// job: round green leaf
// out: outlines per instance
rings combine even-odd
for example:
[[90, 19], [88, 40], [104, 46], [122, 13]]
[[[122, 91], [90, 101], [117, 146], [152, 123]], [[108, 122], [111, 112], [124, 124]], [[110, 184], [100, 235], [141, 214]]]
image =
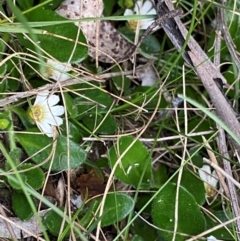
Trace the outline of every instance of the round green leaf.
[[[174, 227], [175, 213], [175, 205], [176, 191], [177, 185], [169, 183], [164, 188], [157, 196], [153, 201], [152, 212], [152, 217], [155, 225], [162, 230], [166, 230], [171, 232], [167, 232], [161, 231], [160, 233], [163, 238], [167, 241], [172, 240]], [[203, 214], [200, 209], [193, 196], [184, 188], [180, 186], [179, 188], [178, 211], [178, 221], [177, 232], [188, 235], [196, 235], [204, 231], [206, 227], [206, 221]], [[175, 240], [182, 241], [186, 240], [188, 236], [177, 234]]]
[[[16, 179], [12, 179], [8, 178], [8, 182], [12, 188], [16, 189], [17, 190], [21, 190], [21, 186], [17, 180]], [[26, 183], [26, 176], [25, 175], [21, 175], [21, 180], [22, 178], [23, 183]]]
[[[101, 220], [101, 227], [105, 227], [111, 225], [111, 224], [115, 224], [123, 219], [128, 215], [130, 214], [134, 207], [134, 202], [132, 198], [128, 195], [121, 193], [112, 193], [108, 194], [105, 201], [104, 206], [103, 215], [97, 220]], [[81, 225], [83, 223], [84, 227], [89, 225], [91, 221], [92, 223], [93, 217], [95, 220], [97, 216], [96, 213], [101, 202], [101, 199], [96, 199], [98, 200], [94, 200], [89, 209], [81, 221]], [[97, 225], [96, 221], [93, 225]], [[94, 214], [95, 212], [94, 217], [93, 216], [93, 212]]]
[[[203, 205], [205, 202], [205, 195], [206, 191], [205, 190], [203, 181], [195, 174], [195, 175], [191, 172], [187, 170], [184, 170], [182, 175], [181, 182], [181, 186], [187, 189], [194, 197], [196, 201], [199, 205]], [[173, 182], [177, 183], [177, 175], [176, 178], [173, 179]]]
[[[20, 171], [28, 169], [32, 168], [31, 169], [24, 172], [20, 172], [20, 175], [24, 183], [26, 183], [32, 187], [33, 189], [37, 190], [41, 188], [42, 188], [43, 185], [45, 180], [45, 176], [42, 170], [38, 167], [35, 168], [34, 165], [33, 165], [29, 163], [25, 163], [21, 165], [19, 169]], [[9, 183], [12, 187], [16, 189], [20, 189], [22, 188], [19, 183], [14, 182], [10, 179], [9, 178]]]
[[25, 170], [30, 168], [34, 168], [30, 170], [22, 173], [20, 174], [23, 175], [26, 177], [26, 181], [28, 185], [30, 185], [33, 189], [38, 190], [43, 186], [45, 180], [45, 176], [44, 173], [41, 168], [37, 167], [35, 168], [33, 164], [28, 163], [24, 163], [26, 164], [21, 165], [20, 170]]
[[27, 199], [23, 193], [18, 191], [13, 190], [12, 201], [12, 207], [15, 213], [20, 219], [24, 221], [28, 220], [33, 216], [33, 212], [30, 205], [29, 204]]
[[121, 159], [121, 161], [115, 170], [115, 176], [120, 180], [125, 183], [134, 185], [136, 188], [139, 184], [139, 182], [142, 178], [141, 188], [148, 188], [150, 185], [150, 181], [152, 176], [151, 165], [151, 159], [148, 151], [144, 145], [138, 140], [136, 141], [132, 136], [125, 136], [127, 137], [122, 137], [118, 139], [117, 143], [110, 149], [109, 154], [109, 158], [111, 169], [115, 165], [122, 153], [126, 151], [127, 148], [131, 147]]
[[9, 128], [11, 123], [9, 119], [3, 118], [5, 119], [1, 118], [0, 121], [0, 129], [5, 130]]
[[[47, 212], [43, 219], [43, 223], [51, 234], [56, 237], [60, 235], [59, 233], [61, 229], [63, 220], [63, 218], [57, 214], [54, 210], [49, 210], [51, 211]], [[65, 237], [70, 235], [70, 230], [69, 228], [65, 235]], [[65, 221], [64, 226], [65, 229], [68, 225]]]
[[[79, 144], [76, 143], [70, 139], [69, 142], [69, 148], [68, 145], [67, 138], [61, 134], [56, 141], [56, 146], [55, 153], [53, 157], [51, 170], [56, 172], [60, 171], [69, 170], [67, 168], [74, 169], [81, 165], [86, 159], [86, 155], [85, 151], [81, 148]], [[29, 156], [32, 156], [32, 160], [36, 163], [39, 164], [43, 162], [48, 158], [52, 151], [53, 146], [52, 145], [52, 139], [46, 136], [42, 135], [26, 134], [16, 134], [17, 139], [24, 149]], [[50, 163], [50, 159], [47, 163], [43, 164], [42, 168], [49, 169]], [[36, 129], [30, 129], [26, 132], [31, 132], [36, 131]], [[68, 147], [70, 152], [69, 161], [67, 155], [68, 151]], [[69, 167], [68, 166], [68, 161], [70, 162]], [[48, 148], [45, 147], [51, 144]], [[37, 151], [39, 153], [36, 155]], [[37, 142], [36, 140], [37, 137]]]
[[8, 113], [0, 113], [0, 129], [5, 130], [9, 129], [11, 125], [11, 121], [9, 117]]
[[89, 115], [82, 118], [82, 121], [87, 127], [90, 131], [93, 131], [98, 134], [114, 134], [117, 130], [117, 123], [115, 119], [112, 115], [108, 115], [107, 117], [100, 114], [89, 114]]
[[[42, 49], [55, 58], [61, 62], [66, 62], [70, 60], [71, 63], [79, 62], [86, 58], [88, 54], [87, 47], [81, 44], [86, 44], [86, 40], [82, 32], [79, 33], [78, 27], [73, 24], [75, 23], [68, 23], [54, 24], [54, 21], [62, 21], [67, 19], [60, 16], [56, 13], [52, 11], [44, 9], [38, 8], [37, 9], [26, 14], [25, 15], [29, 22], [53, 21], [53, 25], [49, 26], [42, 26], [42, 34], [37, 35], [38, 43]], [[36, 46], [31, 43], [28, 39], [23, 37], [22, 35], [18, 34], [18, 38], [22, 45], [35, 51]], [[78, 43], [75, 47], [77, 38]]]
[[111, 193], [107, 195], [104, 207], [103, 215], [101, 219], [101, 226], [103, 227], [108, 226], [112, 224], [114, 224], [120, 221], [130, 214], [134, 207], [134, 202], [132, 198], [128, 195], [121, 193]]

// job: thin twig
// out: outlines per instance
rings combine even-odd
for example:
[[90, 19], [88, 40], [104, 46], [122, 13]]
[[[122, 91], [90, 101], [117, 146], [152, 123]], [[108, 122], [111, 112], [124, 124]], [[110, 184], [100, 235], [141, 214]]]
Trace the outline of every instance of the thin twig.
[[125, 71], [127, 72], [122, 72], [110, 73], [99, 75], [88, 76], [76, 78], [71, 78], [67, 80], [55, 83], [47, 84], [38, 88], [33, 89], [25, 92], [15, 93], [17, 94], [12, 95], [0, 100], [0, 107], [4, 107], [4, 106], [18, 101], [24, 98], [30, 97], [39, 93], [40, 92], [42, 92], [58, 87], [58, 85], [61, 85], [61, 87], [65, 87], [70, 86], [76, 84], [83, 83], [88, 81], [92, 81], [94, 80], [103, 82], [104, 80], [105, 79], [117, 76], [132, 74], [132, 71]]
[[[226, 173], [233, 178], [232, 173], [232, 171], [230, 163], [228, 160], [230, 159], [228, 152], [224, 130], [220, 127], [219, 128], [219, 133], [217, 139], [218, 150], [223, 158], [222, 159], [223, 167]], [[226, 178], [227, 185], [229, 190], [229, 194], [227, 195], [230, 201], [230, 202], [234, 217], [239, 217], [240, 215], [240, 210], [238, 202], [238, 198], [237, 196], [236, 189], [233, 182], [228, 178]], [[238, 240], [240, 240], [240, 231], [239, 233], [240, 227], [240, 220], [236, 218], [235, 223], [237, 231]]]
[[224, 8], [220, 8], [220, 23], [221, 29], [225, 42], [230, 53], [239, 71], [240, 71], [240, 64], [239, 57], [235, 48], [235, 45], [229, 32], [229, 30], [226, 21], [226, 12]]

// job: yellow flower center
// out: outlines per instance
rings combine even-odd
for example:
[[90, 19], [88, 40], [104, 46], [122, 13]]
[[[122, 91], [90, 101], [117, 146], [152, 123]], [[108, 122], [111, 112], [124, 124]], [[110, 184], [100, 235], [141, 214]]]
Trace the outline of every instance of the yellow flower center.
[[208, 197], [214, 197], [216, 193], [216, 192], [215, 188], [210, 185], [206, 183], [205, 187], [206, 193]]
[[138, 22], [137, 20], [130, 20], [129, 23], [129, 28], [135, 31], [136, 31]]
[[52, 67], [46, 67], [47, 73], [47, 78], [53, 74], [54, 70]]
[[30, 118], [34, 120], [35, 122], [38, 121], [42, 121], [45, 117], [45, 112], [41, 105], [38, 105], [34, 106], [30, 109], [29, 114]]

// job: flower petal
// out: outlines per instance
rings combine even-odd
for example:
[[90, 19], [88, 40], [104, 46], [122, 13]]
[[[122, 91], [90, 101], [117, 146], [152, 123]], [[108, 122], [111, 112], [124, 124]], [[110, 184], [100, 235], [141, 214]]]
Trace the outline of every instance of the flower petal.
[[55, 126], [59, 126], [63, 124], [63, 119], [59, 117], [55, 116], [52, 116], [52, 118], [47, 118], [46, 122], [51, 125]]
[[48, 77], [55, 80], [59, 81], [63, 81], [70, 78], [69, 75], [66, 74], [66, 72], [72, 71], [71, 64], [66, 63], [62, 63], [48, 58], [47, 63], [50, 67], [49, 68], [49, 75]]
[[57, 125], [57, 120], [55, 119], [59, 118], [62, 119], [59, 117], [55, 116], [50, 113], [52, 112], [50, 112], [45, 115], [44, 120], [41, 121], [42, 123], [45, 122], [52, 125]]
[[36, 105], [40, 103], [41, 104], [46, 101], [47, 98], [49, 94], [49, 91], [46, 91], [38, 93], [35, 100], [34, 105]]
[[53, 107], [51, 107], [51, 111], [52, 115], [56, 116], [60, 116], [64, 114], [65, 111], [63, 106], [59, 105]]
[[149, 20], [145, 21], [142, 21], [141, 24], [140, 28], [144, 30], [148, 28], [154, 21], [155, 20]]
[[147, 1], [144, 2], [140, 9], [140, 14], [148, 14], [149, 11], [153, 8], [152, 3], [152, 2], [147, 0]]
[[67, 74], [54, 70], [50, 76], [48, 77], [50, 78], [57, 81], [64, 81], [71, 78], [72, 77]]
[[53, 135], [53, 130], [51, 126], [52, 125], [47, 124], [49, 123], [43, 122], [37, 122], [37, 124], [41, 131], [49, 137], [52, 137]]
[[140, 0], [136, 2], [134, 9], [134, 11], [136, 15], [140, 14], [142, 6], [142, 1]]
[[126, 9], [124, 13], [124, 16], [133, 15], [134, 15], [134, 12], [130, 9]]
[[50, 59], [48, 59], [47, 62], [47, 64], [56, 69], [60, 71], [64, 71], [67, 72], [72, 70], [72, 69], [71, 66], [72, 68], [71, 64], [67, 63], [64, 63], [60, 62]]
[[211, 173], [211, 170], [209, 165], [203, 165], [202, 168], [201, 167], [198, 171], [200, 177], [204, 182], [209, 183], [209, 180], [211, 176], [210, 177]]
[[55, 117], [56, 125], [57, 126], [59, 126], [63, 124], [63, 119], [59, 117]]
[[51, 107], [57, 104], [60, 100], [59, 96], [57, 95], [52, 94], [52, 95], [49, 96], [47, 102], [48, 106]]
[[212, 173], [211, 177], [209, 179], [209, 185], [210, 185], [215, 188], [217, 187], [218, 181], [218, 177], [216, 172], [215, 169]]
[[207, 239], [207, 241], [217, 241], [217, 239], [213, 236], [209, 236]]

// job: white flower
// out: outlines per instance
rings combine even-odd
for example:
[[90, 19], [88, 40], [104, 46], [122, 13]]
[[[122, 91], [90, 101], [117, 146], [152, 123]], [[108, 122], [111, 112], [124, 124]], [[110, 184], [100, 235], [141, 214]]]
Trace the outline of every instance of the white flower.
[[204, 184], [206, 192], [206, 197], [213, 197], [215, 195], [218, 181], [218, 177], [215, 170], [212, 172], [211, 173], [211, 169], [209, 165], [204, 165], [198, 170], [200, 178], [204, 181]]
[[65, 113], [64, 112], [64, 107], [59, 105], [55, 105], [59, 102], [60, 98], [56, 95], [49, 95], [48, 91], [40, 93], [39, 93], [36, 98], [34, 105], [30, 108], [29, 113], [30, 118], [34, 120], [40, 130], [45, 133], [48, 137], [52, 137], [53, 135], [53, 126], [60, 126], [63, 122], [62, 118], [58, 117]]
[[209, 236], [207, 239], [207, 241], [217, 241], [217, 239], [213, 236]]
[[[124, 16], [133, 15], [156, 15], [156, 11], [151, 1], [150, 0], [146, 0], [143, 4], [143, 1], [139, 0], [135, 3], [134, 10], [128, 9], [125, 10], [124, 15]], [[152, 18], [147, 18], [149, 19], [137, 20], [129, 20], [129, 25], [131, 29], [136, 30], [138, 22], [139, 20], [139, 29], [143, 29], [144, 30], [148, 28], [154, 21], [154, 19]], [[159, 28], [160, 27], [157, 27], [153, 29], [155, 30]]]
[[53, 79], [57, 81], [63, 81], [71, 78], [66, 72], [72, 71], [71, 64], [63, 63], [50, 59], [48, 59], [47, 62], [47, 76], [45, 77]]

